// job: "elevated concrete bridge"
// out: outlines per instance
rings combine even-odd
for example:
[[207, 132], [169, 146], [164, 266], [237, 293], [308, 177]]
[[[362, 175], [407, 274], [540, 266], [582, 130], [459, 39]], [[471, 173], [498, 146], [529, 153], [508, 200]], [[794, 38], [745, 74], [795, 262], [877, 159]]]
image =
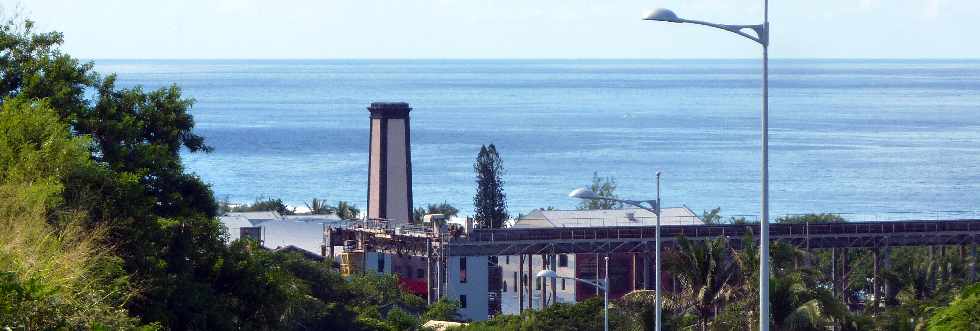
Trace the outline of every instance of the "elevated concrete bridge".
[[[446, 256], [479, 256], [539, 254], [606, 253], [648, 253], [654, 244], [655, 230], [652, 226], [638, 227], [537, 228], [533, 229], [475, 229], [466, 237], [453, 238], [447, 235], [441, 238], [422, 231], [411, 234], [397, 234], [392, 230], [356, 227], [330, 229], [324, 234], [332, 246], [342, 246], [346, 240], [353, 240], [363, 249], [418, 255], [426, 255], [433, 245], [446, 250]], [[865, 248], [899, 246], [967, 245], [980, 243], [980, 219], [956, 219], [952, 220], [922, 220], [820, 223], [770, 224], [771, 241], [788, 243], [803, 248]], [[664, 247], [670, 247], [682, 236], [692, 240], [727, 238], [734, 246], [740, 246], [743, 239], [758, 234], [758, 224], [717, 224], [713, 225], [683, 225], [661, 226]]]
[[[965, 245], [980, 243], [980, 219], [963, 219], [959, 220], [923, 220], [859, 222], [779, 224], [770, 224], [770, 237], [772, 241], [787, 243], [805, 248], [866, 248], [889, 246]], [[598, 253], [648, 253], [654, 243], [655, 231], [654, 227], [591, 227], [587, 228], [490, 229], [476, 229], [466, 238], [449, 241], [448, 247], [450, 256], [479, 256], [535, 254]], [[727, 238], [733, 245], [740, 246], [742, 241], [747, 235], [758, 234], [758, 224], [719, 224], [705, 225], [661, 226], [661, 238], [665, 247], [671, 247], [680, 236], [693, 240]]]

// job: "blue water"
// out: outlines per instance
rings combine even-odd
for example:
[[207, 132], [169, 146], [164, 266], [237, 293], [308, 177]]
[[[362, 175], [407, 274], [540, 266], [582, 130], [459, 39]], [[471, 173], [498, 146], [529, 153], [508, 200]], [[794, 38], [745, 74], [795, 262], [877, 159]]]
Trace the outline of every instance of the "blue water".
[[[216, 149], [212, 154], [185, 154], [186, 166], [212, 185], [219, 198], [248, 202], [260, 196], [279, 197], [295, 205], [314, 197], [351, 201], [364, 208], [367, 182], [368, 114], [365, 108], [371, 101], [405, 101], [411, 103], [415, 205], [447, 201], [470, 213], [475, 188], [472, 164], [482, 144], [496, 143], [506, 170], [504, 178], [510, 213], [515, 214], [541, 207], [573, 208], [577, 202], [565, 197], [569, 190], [588, 183], [594, 170], [617, 179], [620, 196], [639, 199], [655, 196], [655, 171], [662, 170], [664, 206], [688, 206], [697, 212], [719, 206], [725, 215], [759, 215], [760, 178], [760, 62], [745, 60], [625, 60], [343, 61], [244, 61], [98, 60], [96, 70], [120, 74], [120, 85], [156, 87], [177, 83], [197, 101], [193, 109], [198, 131]], [[937, 211], [979, 211], [980, 199], [980, 60], [775, 60], [771, 65], [770, 147], [771, 205], [773, 215], [812, 212], [852, 213], [852, 218], [899, 212], [898, 217], [932, 215]]]

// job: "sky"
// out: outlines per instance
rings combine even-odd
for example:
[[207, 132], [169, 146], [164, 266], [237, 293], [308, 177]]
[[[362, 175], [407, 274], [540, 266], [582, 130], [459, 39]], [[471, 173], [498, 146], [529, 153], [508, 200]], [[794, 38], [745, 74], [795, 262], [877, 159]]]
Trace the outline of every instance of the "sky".
[[[581, 59], [586, 58], [756, 58], [760, 51], [757, 44], [724, 31], [694, 25], [641, 21], [644, 11], [661, 7], [672, 9], [682, 17], [731, 24], [757, 24], [762, 22], [762, 0], [287, 0], [269, 1], [247, 0], [0, 0], [3, 16], [19, 15], [36, 21], [41, 29], [62, 31], [66, 37], [65, 49], [75, 57], [101, 59], [345, 59], [428, 58], [434, 59], [511, 58]], [[980, 31], [980, 0], [770, 0], [770, 19], [772, 32], [770, 54], [775, 58], [980, 58], [980, 43], [975, 35]]]

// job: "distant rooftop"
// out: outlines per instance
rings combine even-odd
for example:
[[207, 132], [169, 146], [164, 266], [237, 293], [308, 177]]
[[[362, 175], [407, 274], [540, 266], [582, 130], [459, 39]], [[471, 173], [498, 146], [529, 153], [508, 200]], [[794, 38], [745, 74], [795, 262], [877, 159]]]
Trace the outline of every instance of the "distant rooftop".
[[[516, 221], [512, 227], [516, 229], [525, 228], [583, 227], [634, 226], [656, 226], [656, 215], [644, 209], [636, 208], [626, 208], [624, 209], [600, 210], [536, 210]], [[661, 212], [663, 216], [661, 220], [661, 225], [700, 225], [704, 222], [692, 211], [686, 207], [674, 207], [670, 208], [663, 208]]]
[[230, 242], [239, 239], [242, 227], [260, 227], [263, 241], [263, 246], [272, 249], [293, 246], [294, 249], [300, 249], [319, 254], [321, 245], [323, 241], [323, 229], [327, 226], [331, 226], [345, 222], [333, 214], [325, 215], [289, 215], [283, 216], [273, 211], [264, 211], [260, 212], [241, 212], [227, 213], [219, 217], [222, 224], [227, 228]]

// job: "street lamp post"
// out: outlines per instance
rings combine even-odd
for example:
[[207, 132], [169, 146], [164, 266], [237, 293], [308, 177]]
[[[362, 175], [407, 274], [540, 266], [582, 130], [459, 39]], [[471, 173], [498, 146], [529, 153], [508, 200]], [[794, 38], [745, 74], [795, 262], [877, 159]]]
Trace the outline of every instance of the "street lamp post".
[[609, 331], [608, 311], [609, 293], [609, 256], [604, 256], [605, 272], [604, 280], [602, 283], [571, 277], [558, 276], [554, 270], [545, 269], [537, 273], [535, 277], [538, 278], [550, 278], [553, 282], [557, 279], [567, 279], [587, 284], [596, 287], [604, 292], [604, 330]]
[[[634, 206], [651, 212], [656, 215], [655, 238], [655, 330], [660, 331], [661, 327], [661, 313], [662, 309], [661, 296], [661, 263], [660, 252], [661, 248], [660, 235], [661, 215], [660, 186], [660, 178], [661, 174], [658, 170], [656, 174], [657, 180], [657, 200], [652, 200], [644, 201], [624, 200], [599, 196], [594, 192], [587, 188], [582, 188], [576, 189], [569, 194], [569, 197], [591, 200], [604, 200], [617, 202]], [[608, 257], [606, 257], [606, 277], [608, 283]], [[643, 203], [650, 205], [650, 207], [644, 206]]]
[[[769, 241], [768, 218], [769, 214], [768, 201], [768, 55], [769, 39], [768, 0], [763, 0], [764, 19], [762, 24], [756, 25], [726, 25], [679, 18], [674, 12], [666, 9], [658, 9], [648, 14], [644, 19], [649, 20], [676, 23], [689, 23], [703, 25], [728, 31], [750, 39], [760, 44], [763, 51], [763, 92], [762, 117], [761, 121], [762, 131], [761, 137], [762, 143], [761, 207], [760, 244], [760, 276], [759, 280], [760, 290], [759, 294], [760, 298], [759, 309], [760, 314], [759, 331], [769, 331]], [[743, 31], [747, 29], [753, 31], [755, 36]]]

